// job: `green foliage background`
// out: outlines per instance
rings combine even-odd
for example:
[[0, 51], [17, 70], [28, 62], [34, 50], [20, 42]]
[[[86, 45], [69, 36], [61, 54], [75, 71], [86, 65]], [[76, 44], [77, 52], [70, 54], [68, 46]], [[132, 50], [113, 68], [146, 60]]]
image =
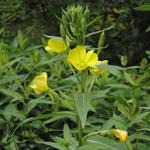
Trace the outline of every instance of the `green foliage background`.
[[[66, 7], [71, 4], [86, 4], [90, 6], [91, 14], [91, 18], [98, 16], [97, 22], [95, 24], [95, 29], [99, 30], [100, 29], [107, 27], [114, 24], [116, 26], [111, 30], [106, 33], [108, 46], [105, 50], [103, 57], [105, 57], [111, 61], [111, 63], [120, 63], [120, 55], [127, 56], [129, 61], [129, 65], [136, 64], [141, 60], [144, 55], [146, 50], [148, 50], [149, 46], [149, 39], [150, 37], [146, 30], [148, 28], [150, 20], [150, 12], [144, 12], [136, 11], [135, 8], [137, 6], [144, 3], [149, 3], [149, 1], [137, 0], [95, 0], [97, 1], [89, 0], [68, 0], [64, 1], [58, 0], [57, 1], [53, 0], [44, 0], [40, 1], [36, 0], [29, 1], [31, 0], [2, 0], [0, 3], [0, 18], [1, 22], [0, 25], [5, 31], [2, 36], [10, 39], [16, 35], [18, 28], [25, 32], [29, 32], [32, 42], [39, 42], [40, 39], [43, 33], [48, 34], [55, 35], [59, 35], [58, 29], [59, 25], [58, 18], [55, 16], [61, 17], [61, 9]], [[93, 43], [91, 44], [96, 44], [97, 35], [93, 38], [89, 41]]]
[[[139, 67], [130, 67], [123, 70], [117, 67], [109, 67], [111, 75], [107, 79], [103, 78], [98, 78], [95, 83], [91, 94], [92, 102], [90, 110], [84, 131], [85, 134], [101, 130], [108, 130], [114, 128], [128, 129], [129, 135], [129, 149], [132, 150], [130, 146], [130, 141], [136, 150], [148, 150], [150, 146], [150, 100], [150, 78], [150, 67], [149, 39], [150, 37], [148, 28], [150, 24], [150, 13], [136, 10], [135, 7], [149, 1], [137, 0], [96, 0], [98, 1], [88, 0], [82, 1], [68, 0], [64, 1], [60, 0], [44, 0], [40, 1], [36, 0], [1, 0], [0, 5], [0, 37], [1, 35], [0, 44], [0, 149], [5, 150], [30, 150], [39, 149], [48, 150], [60, 147], [65, 150], [70, 146], [75, 147], [79, 144], [75, 139], [77, 131], [73, 111], [72, 113], [73, 105], [71, 99], [73, 92], [76, 88], [77, 82], [67, 64], [63, 63], [64, 55], [56, 55], [45, 51], [41, 43], [45, 44], [45, 40], [43, 34], [54, 35], [60, 35], [59, 30], [59, 19], [62, 13], [61, 8], [65, 9], [68, 5], [75, 4], [88, 4], [91, 11], [91, 19], [97, 18], [93, 28], [89, 28], [89, 32], [97, 31], [110, 26], [114, 24], [114, 28], [106, 32], [106, 36], [105, 47], [100, 55], [101, 59], [108, 59], [110, 64], [116, 64], [120, 65], [120, 55], [127, 56], [128, 60], [128, 66], [135, 65]], [[52, 114], [52, 102], [47, 94], [37, 95], [28, 87], [34, 77], [44, 71], [48, 72], [48, 80], [49, 86], [62, 96], [63, 100], [59, 112]], [[107, 149], [107, 145], [116, 149], [121, 146], [125, 149], [124, 145], [119, 143], [118, 140], [111, 136], [108, 137], [94, 137], [90, 140], [97, 141], [97, 145], [87, 142], [78, 150], [91, 150], [94, 146], [103, 149], [100, 143], [105, 143]], [[97, 47], [99, 35], [95, 35], [88, 39], [88, 43]], [[17, 126], [25, 120], [27, 121], [13, 133]], [[90, 78], [87, 82], [91, 81]]]

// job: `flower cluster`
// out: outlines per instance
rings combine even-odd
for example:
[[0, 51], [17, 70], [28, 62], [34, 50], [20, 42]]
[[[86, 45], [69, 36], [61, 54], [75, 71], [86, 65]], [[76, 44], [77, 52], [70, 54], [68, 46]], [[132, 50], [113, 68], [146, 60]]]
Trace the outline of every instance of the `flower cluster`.
[[[108, 61], [107, 60], [101, 61], [98, 60], [98, 55], [93, 51], [95, 50], [91, 50], [87, 52], [86, 53], [86, 49], [84, 46], [80, 45], [79, 45], [73, 49], [70, 50], [67, 57], [68, 62], [75, 68], [80, 71], [84, 70], [89, 67], [91, 67], [91, 71], [92, 73], [100, 75], [105, 74], [108, 72], [106, 69], [98, 67], [96, 66], [103, 65], [107, 65], [108, 63]], [[36, 94], [40, 94], [47, 91], [48, 90], [47, 79], [47, 74], [48, 73], [44, 72], [39, 75], [35, 77], [31, 85], [31, 87], [35, 92]], [[57, 53], [61, 53], [68, 49], [68, 45], [67, 44], [64, 40], [60, 39], [51, 39], [48, 41], [48, 45], [44, 48], [48, 51], [51, 51]]]
[[[76, 69], [80, 71], [85, 69], [89, 67], [91, 67], [91, 72], [97, 74], [101, 75], [102, 74], [106, 74], [107, 72], [107, 70], [103, 68], [97, 67], [99, 65], [107, 65], [108, 63], [108, 61], [106, 60], [102, 61], [98, 61], [98, 56], [95, 52], [94, 54], [94, 50], [89, 50], [91, 51], [86, 52], [86, 48], [84, 46], [80, 45], [79, 45], [73, 49], [70, 50], [68, 54], [67, 59], [72, 66], [76, 68]], [[66, 50], [68, 46], [67, 47], [67, 43], [64, 40], [60, 39], [50, 39], [48, 42], [48, 44], [45, 49], [48, 51], [57, 52], [55, 53], [60, 53]]]
[[86, 53], [86, 51], [85, 47], [81, 46], [77, 46], [77, 47], [69, 51], [68, 57], [68, 61], [78, 70], [83, 70], [87, 68], [88, 67], [90, 67], [95, 66], [98, 60], [98, 57], [96, 53], [94, 53], [94, 50], [91, 50]]

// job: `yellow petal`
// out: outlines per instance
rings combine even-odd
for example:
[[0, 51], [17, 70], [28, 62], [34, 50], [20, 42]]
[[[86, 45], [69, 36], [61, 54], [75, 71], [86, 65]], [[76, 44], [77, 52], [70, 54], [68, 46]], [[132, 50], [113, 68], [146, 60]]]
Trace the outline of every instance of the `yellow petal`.
[[48, 42], [48, 47], [46, 47], [46, 50], [51, 51], [58, 53], [60, 53], [67, 49], [67, 46], [64, 40], [60, 39], [50, 39]]
[[97, 62], [95, 66], [92, 66], [92, 73], [99, 74], [100, 75], [109, 73], [108, 72], [108, 70], [106, 69], [97, 67], [97, 65], [107, 65], [108, 64], [108, 60], [103, 60], [105, 61], [97, 61]]
[[113, 128], [113, 132], [115, 136], [119, 139], [120, 139], [121, 142], [125, 142], [126, 141], [128, 136], [128, 132], [124, 130], [114, 129]]
[[48, 90], [47, 79], [47, 74], [48, 73], [44, 72], [34, 78], [30, 87], [33, 89], [36, 94], [40, 94], [47, 91]]
[[98, 57], [96, 53], [95, 54], [93, 50], [92, 50], [88, 52], [86, 56], [86, 62], [88, 66], [91, 66], [96, 65], [97, 61], [98, 61]]
[[88, 67], [86, 63], [85, 64], [84, 60], [86, 56], [86, 50], [84, 46], [78, 45], [80, 46], [78, 46], [70, 51], [69, 52], [68, 57], [68, 61], [78, 70], [82, 70]]
[[83, 58], [84, 58], [86, 54], [86, 50], [85, 47], [81, 46], [78, 46], [75, 48], [70, 51], [69, 50], [68, 58], [69, 60], [74, 61], [79, 61]]
[[48, 45], [47, 47], [46, 45], [45, 50], [47, 51], [51, 51], [51, 50]]

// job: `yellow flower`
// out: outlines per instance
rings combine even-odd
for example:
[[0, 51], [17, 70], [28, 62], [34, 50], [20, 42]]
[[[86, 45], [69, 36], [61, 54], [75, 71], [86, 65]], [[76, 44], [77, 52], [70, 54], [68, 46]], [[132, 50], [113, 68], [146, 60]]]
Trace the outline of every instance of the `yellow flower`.
[[92, 71], [91, 69], [92, 73], [94, 73], [100, 75], [104, 74], [104, 75], [108, 73], [108, 70], [103, 68], [98, 68], [97, 65], [107, 65], [108, 64], [108, 60], [104, 60], [102, 61], [97, 61], [96, 65], [92, 67]]
[[48, 90], [47, 79], [47, 74], [48, 73], [44, 72], [34, 78], [32, 82], [31, 87], [34, 91], [36, 94], [40, 94], [47, 91]]
[[120, 141], [124, 143], [125, 142], [126, 142], [128, 136], [128, 132], [124, 130], [114, 129], [113, 128], [113, 133], [116, 137], [120, 139]]
[[86, 50], [84, 46], [78, 45], [80, 46], [78, 46], [70, 51], [69, 52], [68, 57], [68, 61], [78, 70], [83, 70], [90, 66], [96, 65], [97, 60], [98, 62], [98, 57], [96, 53], [94, 53], [94, 50], [92, 50], [86, 53]]
[[55, 53], [60, 53], [66, 50], [67, 48], [67, 46], [64, 40], [60, 39], [50, 39], [48, 42], [48, 46], [47, 46], [44, 48], [48, 51], [57, 52]]

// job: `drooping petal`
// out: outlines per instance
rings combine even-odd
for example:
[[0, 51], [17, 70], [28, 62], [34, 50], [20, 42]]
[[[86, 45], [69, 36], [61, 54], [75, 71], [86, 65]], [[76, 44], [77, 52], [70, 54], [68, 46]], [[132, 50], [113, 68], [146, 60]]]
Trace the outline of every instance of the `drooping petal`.
[[44, 72], [34, 78], [32, 83], [31, 86], [32, 90], [33, 89], [36, 94], [40, 94], [47, 91], [48, 90], [47, 79], [47, 74], [48, 73]]
[[103, 68], [97, 67], [99, 65], [108, 65], [108, 60], [104, 60], [102, 61], [97, 61], [96, 65], [92, 66], [92, 70], [91, 68], [92, 73], [98, 74], [99, 75], [103, 75], [104, 73], [104, 75], [108, 74], [108, 70]]
[[128, 135], [128, 132], [124, 130], [114, 129], [113, 128], [113, 132], [115, 136], [119, 139], [120, 139], [120, 141], [124, 143], [127, 139]]
[[64, 40], [60, 39], [50, 39], [48, 42], [48, 47], [46, 47], [47, 52], [48, 51], [52, 51], [58, 53], [60, 53], [66, 50], [67, 48], [67, 46]]
[[90, 66], [96, 65], [97, 61], [98, 61], [98, 57], [96, 53], [95, 54], [93, 50], [92, 50], [88, 52], [86, 57], [87, 65]]

